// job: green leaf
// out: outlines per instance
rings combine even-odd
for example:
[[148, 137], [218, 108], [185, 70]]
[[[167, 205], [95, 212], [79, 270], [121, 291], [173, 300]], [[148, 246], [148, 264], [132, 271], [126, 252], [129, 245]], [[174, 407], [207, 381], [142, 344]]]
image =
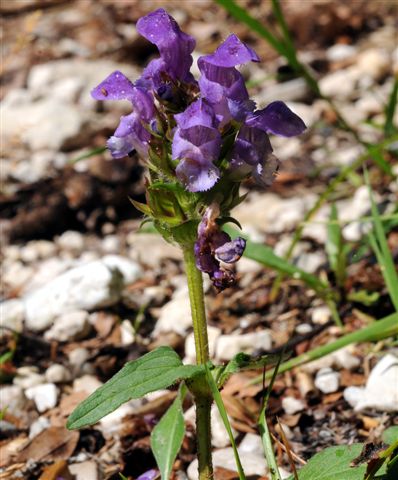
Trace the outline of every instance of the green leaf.
[[333, 203], [331, 208], [330, 221], [327, 228], [328, 236], [327, 234], [326, 250], [328, 257], [330, 266], [335, 275], [338, 286], [343, 286], [346, 274], [346, 255], [341, 228], [338, 222], [338, 213], [336, 205]]
[[161, 347], [137, 359], [128, 363], [111, 379], [92, 394], [75, 409], [70, 416], [67, 423], [67, 428], [75, 429], [94, 424], [106, 415], [114, 411], [121, 405], [132, 399], [139, 398], [150, 392], [166, 388], [180, 380], [189, 378], [203, 371], [203, 366], [184, 365], [176, 352], [169, 347]]
[[390, 136], [397, 132], [398, 128], [397, 125], [394, 125], [394, 116], [397, 105], [398, 95], [398, 78], [395, 79], [388, 103], [385, 110], [385, 115], [386, 119], [385, 120], [384, 131], [386, 136]]
[[382, 435], [382, 439], [386, 444], [390, 445], [397, 441], [398, 439], [398, 425], [394, 426], [392, 426], [388, 428], [384, 431]]
[[[363, 445], [359, 443], [348, 446], [336, 446], [330, 447], [315, 455], [308, 462], [298, 473], [299, 480], [363, 480], [366, 470], [366, 465], [362, 465], [355, 467], [350, 466], [351, 462], [360, 455]], [[290, 480], [294, 477], [289, 477]]]
[[185, 432], [185, 424], [183, 415], [182, 404], [183, 399], [186, 393], [186, 388], [182, 385], [174, 402], [163, 416], [152, 432], [151, 437], [151, 447], [161, 474], [162, 480], [167, 480], [169, 479], [173, 464], [181, 447]]

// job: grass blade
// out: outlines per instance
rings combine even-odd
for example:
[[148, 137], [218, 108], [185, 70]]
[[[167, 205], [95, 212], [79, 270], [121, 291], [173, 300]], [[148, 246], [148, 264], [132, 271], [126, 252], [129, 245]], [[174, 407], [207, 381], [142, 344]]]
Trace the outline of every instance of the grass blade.
[[[263, 403], [259, 418], [258, 423], [259, 430], [263, 445], [264, 452], [266, 457], [267, 463], [270, 470], [271, 478], [273, 480], [281, 480], [277, 464], [274, 453], [273, 448], [271, 437], [269, 430], [265, 413], [268, 403], [269, 397], [271, 393], [273, 385], [277, 375], [283, 354], [279, 357], [279, 360], [272, 373], [272, 377], [263, 400]], [[265, 369], [263, 375], [263, 386], [265, 381]]]
[[[398, 313], [394, 313], [380, 320], [374, 322], [370, 325], [352, 333], [347, 334], [335, 341], [325, 345], [316, 348], [287, 361], [282, 363], [278, 371], [278, 375], [294, 368], [318, 359], [344, 347], [351, 344], [356, 343], [376, 341], [398, 335]], [[262, 381], [263, 377], [262, 375], [252, 380], [249, 384], [257, 384]], [[265, 373], [265, 378], [271, 378], [273, 371], [271, 370]]]
[[370, 184], [367, 170], [365, 169], [364, 173], [365, 177], [365, 181], [368, 187], [371, 204], [372, 218], [374, 226], [374, 231], [369, 233], [369, 239], [376, 256], [384, 279], [392, 302], [397, 312], [398, 312], [398, 274], [395, 268], [394, 261], [390, 252], [380, 216], [373, 194]]
[[338, 286], [341, 287], [344, 285], [346, 273], [346, 253], [345, 253], [343, 237], [341, 228], [338, 222], [338, 213], [336, 205], [333, 203], [331, 208], [330, 221], [327, 228], [327, 239], [325, 248], [328, 256], [330, 266], [335, 275], [336, 281]]
[[398, 101], [398, 78], [395, 78], [394, 85], [393, 83], [393, 88], [390, 95], [388, 104], [386, 105], [385, 114], [386, 120], [385, 118], [384, 132], [386, 136], [390, 136], [397, 132], [398, 129], [396, 125], [394, 125], [394, 116]]
[[243, 468], [240, 459], [239, 454], [232, 431], [232, 430], [225, 407], [220, 393], [216, 383], [210, 370], [208, 366], [209, 365], [205, 365], [206, 373], [206, 378], [212, 392], [212, 394], [222, 419], [230, 440], [233, 450], [237, 468], [240, 480], [245, 480], [245, 476]]

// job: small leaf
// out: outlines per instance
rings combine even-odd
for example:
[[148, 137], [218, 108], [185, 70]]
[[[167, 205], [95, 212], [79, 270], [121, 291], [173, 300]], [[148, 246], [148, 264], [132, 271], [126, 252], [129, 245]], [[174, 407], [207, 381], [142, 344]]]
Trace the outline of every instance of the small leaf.
[[160, 347], [138, 359], [128, 363], [111, 379], [92, 394], [75, 409], [70, 416], [67, 423], [67, 428], [75, 429], [94, 424], [106, 415], [114, 411], [121, 405], [132, 399], [141, 397], [150, 392], [166, 388], [180, 380], [189, 378], [203, 371], [203, 366], [184, 365], [176, 352], [169, 347]]
[[162, 480], [166, 480], [169, 478], [173, 464], [183, 441], [185, 430], [185, 425], [182, 408], [182, 402], [187, 389], [183, 386], [179, 391], [177, 398], [163, 416], [152, 432], [151, 437], [151, 447], [161, 474]]
[[390, 445], [397, 441], [398, 441], [398, 425], [394, 426], [392, 426], [388, 428], [383, 432], [382, 436], [382, 440], [388, 445]]
[[[363, 480], [366, 470], [366, 465], [354, 467], [350, 466], [351, 462], [361, 453], [363, 445], [359, 443], [348, 446], [335, 446], [327, 448], [321, 452], [313, 456], [305, 466], [298, 472], [299, 480]], [[289, 476], [289, 480], [293, 478]]]

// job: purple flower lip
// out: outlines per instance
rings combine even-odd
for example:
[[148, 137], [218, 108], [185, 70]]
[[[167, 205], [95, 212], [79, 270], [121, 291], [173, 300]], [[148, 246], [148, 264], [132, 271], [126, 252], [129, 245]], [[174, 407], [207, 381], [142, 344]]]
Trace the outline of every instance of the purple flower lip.
[[231, 34], [216, 50], [213, 54], [200, 57], [198, 61], [199, 68], [204, 61], [218, 67], [233, 67], [247, 63], [251, 61], [256, 62], [261, 61], [255, 51], [239, 40], [239, 39], [235, 34]]
[[241, 257], [245, 249], [246, 244], [246, 240], [240, 237], [239, 237], [234, 240], [225, 243], [219, 247], [214, 250], [216, 260], [222, 261], [226, 263], [234, 263], [238, 261]]
[[298, 135], [304, 132], [306, 126], [299, 116], [290, 110], [284, 102], [278, 101], [273, 102], [263, 109], [248, 115], [245, 121], [246, 126], [257, 128], [265, 132], [286, 137], [290, 137]]

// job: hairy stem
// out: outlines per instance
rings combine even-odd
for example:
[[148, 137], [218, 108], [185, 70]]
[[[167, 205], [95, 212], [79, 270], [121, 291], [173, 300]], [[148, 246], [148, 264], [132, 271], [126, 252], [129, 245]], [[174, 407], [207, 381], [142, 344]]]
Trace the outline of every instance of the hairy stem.
[[[204, 299], [202, 273], [196, 268], [193, 244], [190, 243], [183, 246], [184, 260], [188, 284], [195, 343], [196, 359], [198, 364], [206, 364], [209, 359], [207, 326]], [[212, 400], [211, 392], [205, 377], [200, 377], [192, 380], [190, 388], [194, 395], [196, 411], [196, 428], [198, 456], [199, 480], [208, 480], [213, 478], [212, 460], [211, 453], [211, 420], [210, 416]]]

